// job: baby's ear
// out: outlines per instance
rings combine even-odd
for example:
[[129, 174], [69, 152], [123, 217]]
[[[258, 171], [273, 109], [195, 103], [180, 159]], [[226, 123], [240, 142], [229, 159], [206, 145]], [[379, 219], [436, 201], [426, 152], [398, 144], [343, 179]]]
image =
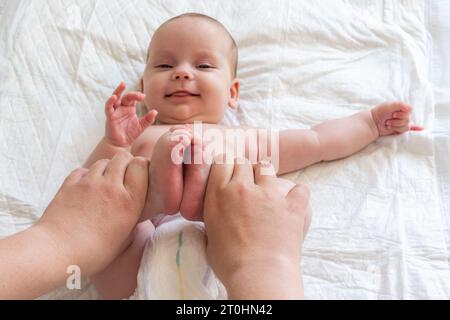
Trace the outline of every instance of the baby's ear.
[[229, 104], [228, 102], [229, 107], [233, 109], [237, 109], [238, 105], [238, 102], [240, 94], [240, 84], [238, 78], [234, 79], [230, 88], [230, 95]]

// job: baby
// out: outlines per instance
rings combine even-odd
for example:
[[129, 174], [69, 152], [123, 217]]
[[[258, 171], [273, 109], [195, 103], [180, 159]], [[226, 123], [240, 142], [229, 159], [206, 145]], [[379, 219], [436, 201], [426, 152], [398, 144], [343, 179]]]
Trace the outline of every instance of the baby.
[[[106, 103], [105, 110], [107, 119], [105, 136], [85, 164], [86, 168], [100, 159], [111, 158], [118, 150], [127, 149], [137, 156], [143, 156], [151, 159], [149, 192], [146, 207], [143, 213], [143, 222], [137, 226], [132, 244], [113, 264], [92, 279], [103, 298], [126, 298], [132, 294], [136, 286], [136, 276], [145, 242], [153, 227], [148, 218], [155, 223], [158, 214], [174, 214], [180, 212], [186, 219], [201, 220], [204, 194], [209, 172], [209, 163], [202, 161], [189, 164], [182, 164], [183, 156], [205, 154], [207, 150], [218, 150], [222, 147], [226, 154], [236, 151], [236, 141], [222, 141], [218, 139], [205, 142], [208, 131], [221, 132], [228, 130], [239, 130], [237, 136], [242, 135], [243, 128], [229, 128], [219, 125], [227, 108], [237, 109], [240, 85], [237, 75], [238, 51], [235, 41], [223, 25], [214, 19], [200, 14], [185, 14], [166, 21], [156, 31], [149, 46], [145, 72], [141, 80], [142, 92], [125, 93], [125, 84], [121, 83]], [[405, 103], [395, 102], [378, 105], [372, 109], [357, 113], [349, 117], [325, 122], [307, 130], [300, 129], [280, 131], [276, 141], [279, 158], [271, 160], [276, 162], [275, 171], [279, 175], [298, 170], [318, 162], [344, 158], [359, 151], [379, 137], [398, 134], [411, 130], [424, 130], [419, 126], [410, 124], [411, 107]], [[246, 129], [243, 141], [245, 156], [255, 155], [259, 161], [267, 154], [260, 146], [262, 141], [269, 141], [269, 149], [275, 149], [265, 131]], [[150, 111], [140, 120], [136, 114], [136, 105], [142, 101]], [[280, 180], [280, 187], [287, 193], [292, 186]], [[198, 122], [202, 123], [200, 131], [195, 128]]]

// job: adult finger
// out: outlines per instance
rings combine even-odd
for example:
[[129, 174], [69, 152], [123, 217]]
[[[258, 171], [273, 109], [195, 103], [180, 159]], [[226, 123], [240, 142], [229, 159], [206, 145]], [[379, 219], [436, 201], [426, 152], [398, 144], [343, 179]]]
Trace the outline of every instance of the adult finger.
[[234, 164], [229, 164], [225, 163], [224, 159], [225, 155], [222, 154], [215, 157], [211, 168], [207, 188], [207, 193], [210, 191], [215, 191], [219, 188], [226, 186], [230, 182], [233, 172]]
[[293, 188], [292, 188], [288, 194], [287, 193], [286, 198], [288, 202], [289, 208], [290, 208], [292, 212], [299, 214], [305, 213], [305, 211], [307, 208], [309, 204], [310, 193], [309, 188], [303, 185], [298, 185], [298, 184]]
[[149, 171], [149, 161], [142, 157], [135, 157], [129, 163], [126, 169], [124, 180], [124, 185], [126, 189], [130, 195], [139, 205], [139, 212], [136, 212], [136, 218], [138, 218], [145, 204], [148, 187]]
[[277, 179], [273, 165], [269, 162], [265, 161], [260, 162], [254, 166], [255, 176], [255, 184], [256, 184], [264, 188], [267, 188], [275, 190], [276, 188], [276, 179]]
[[126, 170], [129, 163], [134, 157], [128, 152], [124, 151], [116, 154], [109, 162], [105, 169], [104, 176], [109, 179], [115, 184], [123, 184]]
[[88, 171], [88, 169], [84, 168], [78, 168], [74, 170], [64, 179], [63, 185], [70, 185], [75, 184], [80, 181], [80, 180]]
[[237, 182], [241, 182], [245, 183], [254, 184], [255, 181], [253, 167], [248, 159], [242, 158], [236, 158], [234, 161], [234, 167], [231, 179], [231, 181]]
[[108, 159], [101, 159], [103, 160], [99, 160], [92, 165], [89, 169], [87, 173], [85, 174], [83, 178], [89, 178], [87, 179], [103, 176], [105, 170], [110, 160]]

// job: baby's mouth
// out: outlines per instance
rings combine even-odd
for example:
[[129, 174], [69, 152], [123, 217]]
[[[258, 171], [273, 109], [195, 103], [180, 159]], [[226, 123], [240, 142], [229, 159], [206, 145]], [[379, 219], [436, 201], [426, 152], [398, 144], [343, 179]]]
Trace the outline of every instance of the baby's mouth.
[[177, 91], [170, 94], [166, 95], [166, 97], [187, 97], [194, 96], [192, 97], [201, 96], [197, 94], [196, 94], [186, 91]]

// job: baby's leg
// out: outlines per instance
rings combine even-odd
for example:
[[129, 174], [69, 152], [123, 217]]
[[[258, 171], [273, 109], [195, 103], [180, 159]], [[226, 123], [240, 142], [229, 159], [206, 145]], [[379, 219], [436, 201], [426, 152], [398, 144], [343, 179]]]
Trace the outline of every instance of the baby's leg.
[[130, 246], [109, 265], [106, 269], [91, 277], [92, 282], [96, 288], [102, 299], [112, 300], [125, 299], [130, 297], [134, 292], [137, 286], [137, 275], [139, 268], [142, 255], [147, 241], [154, 231], [154, 225], [148, 220], [137, 225], [134, 231], [134, 239]]
[[193, 137], [190, 149], [189, 150], [191, 157], [191, 163], [183, 165], [184, 175], [184, 183], [183, 196], [180, 208], [180, 211], [184, 218], [189, 220], [198, 221], [202, 220], [203, 214], [203, 202], [211, 165], [206, 163], [203, 158], [204, 148], [200, 141], [197, 137]]
[[183, 194], [183, 170], [182, 163], [185, 150], [191, 143], [192, 135], [192, 130], [187, 126], [183, 125], [173, 126], [170, 131], [161, 136], [154, 147], [149, 172], [149, 187], [147, 197], [147, 201], [141, 219], [153, 218], [158, 214], [174, 214], [179, 211]]

